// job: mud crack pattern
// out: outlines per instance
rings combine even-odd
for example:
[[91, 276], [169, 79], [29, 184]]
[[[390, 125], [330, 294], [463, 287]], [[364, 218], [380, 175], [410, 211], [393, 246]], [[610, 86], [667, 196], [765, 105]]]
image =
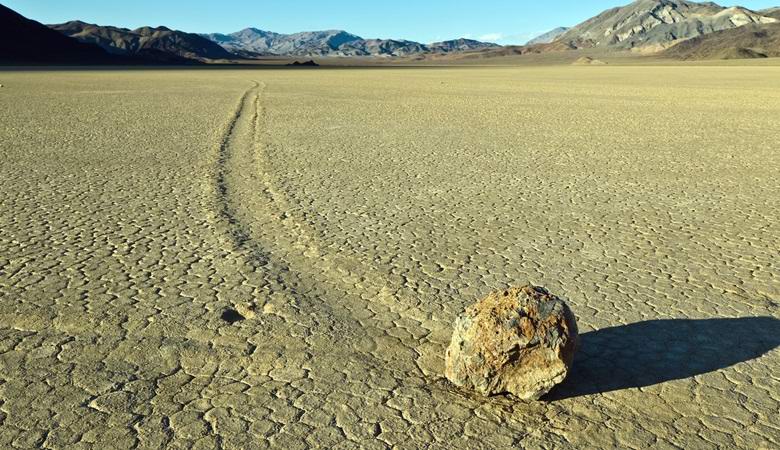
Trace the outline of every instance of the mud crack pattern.
[[[2, 74], [9, 87], [0, 94], [0, 175], [0, 445], [7, 448], [565, 448], [569, 447], [774, 448], [780, 444], [778, 350], [779, 159], [767, 136], [780, 129], [777, 68], [610, 68], [604, 71], [568, 67], [548, 69], [52, 72]], [[565, 297], [578, 316], [584, 344], [571, 377], [544, 402], [524, 403], [501, 397], [478, 399], [451, 387], [441, 377], [451, 323], [463, 307], [491, 289], [532, 280]], [[646, 131], [662, 110], [678, 129], [700, 131], [675, 137]], [[742, 93], [722, 115], [718, 93], [737, 78]], [[725, 138], [748, 128], [737, 143]]]

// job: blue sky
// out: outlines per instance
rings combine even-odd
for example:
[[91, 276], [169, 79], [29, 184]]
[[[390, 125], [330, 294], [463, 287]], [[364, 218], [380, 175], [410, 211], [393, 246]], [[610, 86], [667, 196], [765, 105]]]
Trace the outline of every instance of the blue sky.
[[[522, 44], [528, 39], [558, 26], [572, 26], [608, 8], [625, 4], [631, 0], [501, 0], [477, 2], [473, 0], [396, 0], [388, 2], [357, 0], [279, 0], [275, 1], [249, 0], [136, 0], [121, 2], [98, 0], [0, 0], [6, 6], [32, 19], [45, 23], [57, 23], [77, 19], [93, 23], [131, 28], [162, 25], [190, 32], [231, 32], [250, 27], [284, 33], [329, 29], [343, 29], [366, 38], [400, 38], [426, 42], [466, 37], [505, 44]], [[740, 5], [753, 9], [780, 5], [780, 0], [746, 0]], [[724, 2], [728, 7], [736, 3]]]

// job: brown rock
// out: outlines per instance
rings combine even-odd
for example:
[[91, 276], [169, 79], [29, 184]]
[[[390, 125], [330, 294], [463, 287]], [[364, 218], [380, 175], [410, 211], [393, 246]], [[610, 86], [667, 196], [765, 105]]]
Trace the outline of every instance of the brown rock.
[[578, 334], [575, 317], [567, 305], [560, 299], [540, 287], [527, 286], [494, 292], [470, 307], [456, 320], [451, 343], [446, 353], [445, 375], [454, 384], [462, 387], [471, 388], [484, 395], [510, 393], [524, 400], [538, 399], [566, 377], [573, 360]]
[[581, 57], [572, 63], [574, 65], [607, 65], [607, 63], [603, 61], [590, 57], [584, 56], [586, 57]]

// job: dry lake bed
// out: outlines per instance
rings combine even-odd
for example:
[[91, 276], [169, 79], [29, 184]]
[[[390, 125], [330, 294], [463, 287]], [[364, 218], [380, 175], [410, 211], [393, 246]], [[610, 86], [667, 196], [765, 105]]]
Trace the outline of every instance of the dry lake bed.
[[[762, 66], [557, 67], [265, 70], [0, 71], [0, 101], [0, 448], [472, 448], [779, 448], [780, 431], [780, 67]], [[484, 398], [456, 389], [443, 379], [443, 359], [455, 316], [488, 291], [531, 281], [566, 299], [577, 317], [582, 340], [572, 374], [543, 401], [525, 403], [503, 396]]]

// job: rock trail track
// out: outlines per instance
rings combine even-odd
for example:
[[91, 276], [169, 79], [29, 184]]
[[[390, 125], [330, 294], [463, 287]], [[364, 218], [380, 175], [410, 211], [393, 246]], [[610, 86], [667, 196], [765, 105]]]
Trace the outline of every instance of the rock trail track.
[[[543, 69], [73, 72], [5, 74], [10, 88], [0, 96], [1, 174], [0, 232], [0, 446], [8, 448], [701, 448], [776, 448], [780, 443], [780, 367], [777, 257], [780, 246], [778, 156], [760, 133], [780, 129], [776, 68], [689, 69], [611, 67], [603, 71], [568, 67]], [[504, 397], [480, 398], [453, 388], [441, 376], [452, 321], [462, 308], [492, 289], [530, 280], [567, 299], [579, 320], [583, 345], [569, 379], [544, 402], [523, 403]], [[669, 143], [668, 136], [643, 134], [663, 110], [682, 129], [703, 130]], [[720, 91], [736, 78], [745, 95], [720, 116]], [[748, 128], [757, 130], [734, 148], [725, 137]], [[659, 92], [658, 79], [677, 86]], [[558, 125], [562, 131], [552, 140], [548, 131]]]
[[[484, 445], [482, 432], [475, 429], [471, 436], [464, 436], [464, 428], [473, 412], [473, 400], [448, 386], [441, 376], [441, 360], [449, 331], [445, 322], [403, 300], [403, 290], [390, 291], [388, 280], [344, 256], [329, 254], [318, 241], [316, 232], [291, 212], [296, 210], [282, 191], [275, 187], [273, 175], [268, 171], [265, 144], [264, 114], [262, 100], [266, 85], [257, 82], [241, 98], [222, 145], [217, 172], [217, 190], [222, 212], [234, 245], [255, 266], [262, 268], [291, 296], [286, 303], [238, 304], [236, 308], [258, 314], [261, 320], [279, 320], [305, 327], [306, 360], [299, 367], [314, 379], [321, 372], [329, 374], [345, 365], [350, 368], [342, 374], [350, 386], [347, 398], [354, 396], [355, 406], [332, 404], [335, 420], [318, 426], [335, 426], [347, 440], [367, 446], [366, 439], [374, 438], [377, 446], [404, 444], [414, 447], [430, 445], [437, 440], [419, 423], [415, 435], [406, 436], [415, 415], [437, 415], [436, 411], [421, 410], [438, 403], [437, 396], [450, 395], [448, 408], [461, 416], [462, 424], [448, 424], [441, 438], [443, 446], [462, 444], [471, 447]], [[522, 426], [508, 422], [504, 446], [516, 443], [527, 434], [527, 420]], [[512, 411], [512, 402], [500, 400], [479, 402], [497, 408], [496, 419]], [[319, 381], [321, 392], [340, 390], [338, 384], [324, 378]], [[539, 438], [545, 436], [544, 429], [533, 430]], [[283, 257], [274, 256], [274, 250], [283, 250]], [[361, 417], [364, 413], [372, 417], [366, 423]], [[430, 339], [434, 329], [440, 341]], [[350, 413], [340, 415], [339, 409]], [[316, 444], [326, 445], [327, 439]]]

